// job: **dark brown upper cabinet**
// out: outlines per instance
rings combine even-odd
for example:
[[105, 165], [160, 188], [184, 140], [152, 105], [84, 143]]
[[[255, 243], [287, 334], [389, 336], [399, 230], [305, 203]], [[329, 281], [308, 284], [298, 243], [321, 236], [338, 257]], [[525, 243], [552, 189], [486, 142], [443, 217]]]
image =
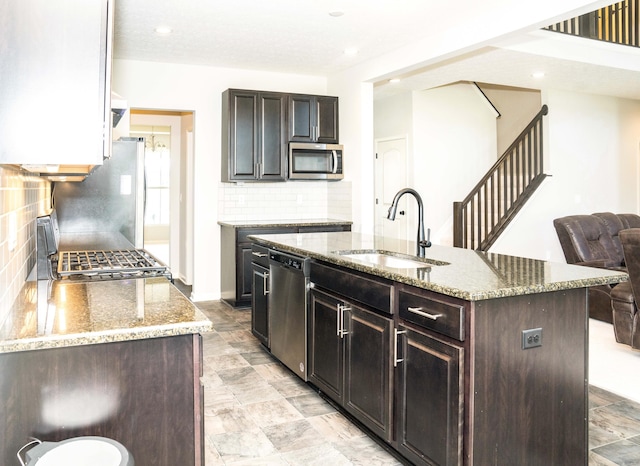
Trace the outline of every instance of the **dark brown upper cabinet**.
[[293, 94], [289, 96], [289, 141], [304, 142], [335, 143], [339, 142], [338, 98], [329, 96], [321, 96]]
[[222, 100], [222, 181], [284, 181], [286, 177], [287, 131], [287, 94], [245, 90], [229, 89], [223, 93]]

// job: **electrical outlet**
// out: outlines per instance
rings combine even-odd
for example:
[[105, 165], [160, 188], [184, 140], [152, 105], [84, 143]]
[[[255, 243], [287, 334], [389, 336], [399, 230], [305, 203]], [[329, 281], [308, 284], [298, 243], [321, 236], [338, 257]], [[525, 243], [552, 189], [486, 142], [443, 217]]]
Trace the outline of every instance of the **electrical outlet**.
[[534, 329], [522, 330], [522, 349], [527, 349], [542, 346], [542, 328], [536, 328]]

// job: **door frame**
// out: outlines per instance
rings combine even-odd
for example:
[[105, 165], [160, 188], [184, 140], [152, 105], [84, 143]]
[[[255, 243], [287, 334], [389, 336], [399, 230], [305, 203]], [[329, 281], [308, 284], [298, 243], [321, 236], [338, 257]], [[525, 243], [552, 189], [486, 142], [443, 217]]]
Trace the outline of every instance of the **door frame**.
[[[378, 197], [379, 190], [384, 186], [384, 172], [379, 164], [379, 160], [377, 156], [379, 152], [379, 147], [380, 143], [397, 140], [404, 141], [405, 162], [404, 179], [403, 186], [407, 187], [411, 185], [409, 165], [409, 134], [403, 134], [400, 135], [381, 138], [376, 138], [374, 141], [375, 150], [374, 171], [374, 231], [376, 235], [381, 234], [382, 236], [383, 232], [378, 230], [377, 225], [378, 206], [376, 204]], [[406, 222], [406, 239], [410, 240], [414, 237], [409, 226], [411, 223], [411, 215], [408, 215], [405, 220]]]
[[[193, 244], [193, 193], [191, 192], [193, 184], [193, 129], [190, 137], [182, 126], [184, 114], [190, 114], [195, 121], [195, 112], [189, 112], [154, 109], [131, 109], [130, 120], [130, 125], [171, 126], [170, 195], [170, 232], [169, 245], [170, 263], [172, 274], [188, 285], [192, 283], [193, 275], [193, 248], [188, 246]], [[181, 225], [185, 221], [185, 227], [181, 233]], [[185, 135], [192, 140], [183, 141]], [[186, 248], [180, 247], [186, 243]], [[187, 257], [183, 257], [185, 252]]]

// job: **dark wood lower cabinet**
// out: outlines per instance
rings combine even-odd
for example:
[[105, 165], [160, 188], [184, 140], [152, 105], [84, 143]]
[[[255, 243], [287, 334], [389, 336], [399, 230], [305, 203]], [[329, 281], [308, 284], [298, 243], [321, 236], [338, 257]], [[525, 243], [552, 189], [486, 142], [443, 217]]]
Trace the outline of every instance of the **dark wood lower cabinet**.
[[200, 335], [183, 335], [169, 337], [0, 354], [0, 465], [16, 465], [16, 453], [32, 436], [44, 441], [55, 441], [86, 435], [107, 437], [122, 443], [133, 455], [136, 466], [203, 465], [203, 392], [200, 385], [202, 348]]
[[398, 329], [398, 356], [396, 386], [397, 400], [396, 449], [404, 456], [416, 464], [450, 466], [462, 464], [463, 388], [463, 349], [422, 333], [400, 325]]
[[[471, 301], [380, 279], [323, 263], [312, 263], [309, 317], [309, 381], [344, 410], [413, 464], [423, 466], [509, 466], [588, 465], [587, 289], [583, 288]], [[523, 335], [533, 329], [543, 334], [542, 345], [530, 348], [523, 344]]]
[[340, 298], [314, 289], [311, 294], [310, 319], [310, 381], [376, 434], [387, 441], [391, 440], [392, 399], [391, 390], [392, 368], [390, 354], [390, 346], [393, 324], [392, 319]]
[[269, 329], [268, 298], [269, 276], [269, 269], [253, 262], [252, 267], [252, 287], [253, 291], [252, 296], [251, 316], [252, 332], [265, 347], [269, 348]]

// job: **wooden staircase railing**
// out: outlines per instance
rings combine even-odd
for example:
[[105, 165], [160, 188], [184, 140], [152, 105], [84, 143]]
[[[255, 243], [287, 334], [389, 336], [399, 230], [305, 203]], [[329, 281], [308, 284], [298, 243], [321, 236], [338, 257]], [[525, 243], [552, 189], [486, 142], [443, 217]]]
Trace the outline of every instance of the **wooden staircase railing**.
[[554, 24], [543, 29], [567, 34], [619, 44], [640, 47], [640, 0], [628, 0], [618, 2], [590, 13]]
[[495, 241], [542, 182], [546, 176], [543, 172], [543, 140], [542, 117], [548, 113], [548, 107], [544, 104], [539, 112], [463, 201], [453, 203], [453, 246], [486, 251]]

